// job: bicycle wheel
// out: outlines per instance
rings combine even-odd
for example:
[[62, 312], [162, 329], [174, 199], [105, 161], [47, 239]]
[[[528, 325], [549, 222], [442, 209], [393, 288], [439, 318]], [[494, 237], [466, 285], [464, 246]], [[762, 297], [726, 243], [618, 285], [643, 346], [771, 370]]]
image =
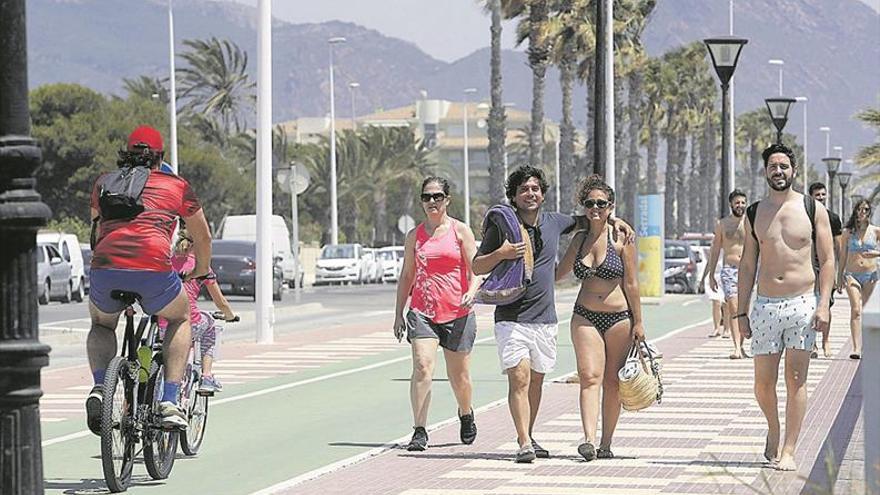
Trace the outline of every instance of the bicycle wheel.
[[116, 356], [111, 362], [107, 369], [104, 382], [101, 427], [101, 454], [104, 477], [111, 492], [121, 492], [126, 490], [130, 482], [134, 463], [136, 435], [132, 406], [133, 402], [132, 398], [134, 384], [128, 372], [128, 362], [124, 358]]
[[198, 394], [199, 383], [193, 373], [189, 381], [187, 395], [188, 399], [187, 403], [188, 425], [187, 431], [181, 432], [181, 440], [180, 444], [184, 453], [191, 456], [197, 454], [204, 439], [208, 415], [208, 397]]
[[178, 431], [166, 431], [161, 425], [161, 419], [158, 413], [158, 407], [163, 390], [164, 382], [164, 366], [158, 356], [153, 359], [147, 384], [146, 397], [149, 410], [148, 419], [144, 435], [144, 462], [150, 476], [154, 479], [164, 479], [168, 477], [174, 464], [178, 442]]

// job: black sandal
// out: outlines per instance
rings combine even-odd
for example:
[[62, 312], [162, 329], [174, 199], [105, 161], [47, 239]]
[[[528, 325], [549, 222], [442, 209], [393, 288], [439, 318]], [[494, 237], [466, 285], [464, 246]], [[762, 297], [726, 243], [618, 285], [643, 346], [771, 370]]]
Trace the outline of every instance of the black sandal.
[[614, 455], [610, 448], [607, 448], [599, 447], [596, 452], [596, 454], [597, 458], [602, 459], [609, 459], [614, 458]]
[[583, 457], [585, 461], [589, 462], [597, 458], [597, 452], [594, 446], [589, 442], [585, 442], [578, 447], [578, 453]]

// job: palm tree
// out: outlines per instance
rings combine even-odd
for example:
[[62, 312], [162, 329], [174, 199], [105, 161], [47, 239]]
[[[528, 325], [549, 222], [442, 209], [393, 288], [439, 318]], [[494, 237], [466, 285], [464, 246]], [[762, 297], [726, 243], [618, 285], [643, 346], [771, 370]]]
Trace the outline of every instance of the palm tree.
[[134, 96], [142, 98], [151, 99], [155, 96], [161, 103], [168, 104], [169, 100], [169, 92], [166, 86], [167, 79], [163, 80], [158, 78], [142, 75], [134, 79], [123, 78], [123, 87], [130, 97]]
[[528, 39], [529, 45], [527, 52], [530, 67], [533, 74], [531, 121], [529, 136], [529, 163], [534, 166], [539, 166], [543, 165], [544, 111], [544, 87], [546, 70], [550, 56], [550, 41], [547, 35], [546, 25], [549, 13], [549, 0], [523, 0], [519, 2], [511, 2], [510, 6], [512, 10], [509, 14], [521, 18], [517, 28], [517, 46]]
[[189, 65], [176, 70], [180, 73], [181, 98], [187, 102], [183, 109], [213, 116], [219, 119], [221, 126], [227, 133], [231, 131], [240, 132], [246, 124], [245, 113], [250, 110], [255, 101], [254, 89], [255, 84], [247, 74], [248, 54], [230, 40], [221, 40], [213, 37], [206, 40], [185, 40], [184, 43], [190, 50], [180, 55]]
[[662, 59], [652, 58], [646, 61], [643, 72], [642, 81], [642, 89], [644, 101], [641, 119], [642, 125], [640, 136], [640, 144], [646, 148], [646, 192], [654, 194], [660, 192], [659, 177], [659, 171], [657, 163], [660, 141], [659, 131], [663, 125], [665, 115], [663, 79], [661, 77], [661, 64], [666, 63]]
[[[867, 169], [867, 174], [863, 174], [859, 179], [859, 183], [865, 183], [876, 184], [880, 183], [880, 154], [880, 140], [875, 142], [860, 149], [856, 157], [857, 163], [863, 168]], [[880, 108], [869, 108], [857, 114], [857, 118], [862, 121], [877, 132], [880, 133]], [[880, 184], [870, 194], [869, 199], [872, 203], [880, 194]]]
[[737, 182], [743, 184], [748, 184], [747, 195], [751, 198], [756, 198], [763, 196], [765, 180], [763, 181], [761, 152], [768, 144], [773, 142], [774, 138], [765, 109], [759, 108], [740, 115], [736, 119], [737, 128], [736, 133], [737, 149], [744, 155], [738, 159], [738, 163], [748, 164], [747, 175], [738, 177]]
[[501, 203], [504, 198], [504, 160], [506, 133], [506, 119], [503, 105], [501, 64], [502, 0], [487, 0], [483, 8], [490, 13], [491, 20], [490, 35], [491, 42], [490, 67], [490, 98], [491, 104], [488, 119], [488, 126], [489, 182], [489, 198], [492, 203]]

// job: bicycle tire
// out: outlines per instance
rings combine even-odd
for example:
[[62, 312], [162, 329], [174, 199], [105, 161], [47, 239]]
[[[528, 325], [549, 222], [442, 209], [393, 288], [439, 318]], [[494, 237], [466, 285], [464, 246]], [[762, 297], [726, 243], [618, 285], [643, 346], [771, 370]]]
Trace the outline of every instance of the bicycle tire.
[[134, 383], [128, 373], [128, 360], [118, 356], [112, 359], [106, 373], [103, 388], [103, 396], [101, 426], [101, 455], [103, 472], [107, 485], [111, 492], [124, 492], [129, 486], [134, 463], [136, 435], [134, 428], [134, 418], [132, 411]]
[[188, 421], [188, 426], [187, 430], [181, 433], [181, 440], [180, 444], [181, 448], [186, 455], [192, 456], [197, 455], [200, 448], [204, 440], [208, 417], [208, 397], [198, 393], [198, 381], [190, 379], [189, 388], [189, 401], [187, 409]]
[[151, 364], [145, 397], [149, 408], [148, 419], [144, 434], [144, 462], [150, 476], [154, 479], [166, 479], [172, 470], [176, 455], [179, 437], [177, 431], [169, 431], [162, 428], [158, 413], [158, 405], [160, 401], [164, 380], [164, 367], [159, 356], [155, 356]]

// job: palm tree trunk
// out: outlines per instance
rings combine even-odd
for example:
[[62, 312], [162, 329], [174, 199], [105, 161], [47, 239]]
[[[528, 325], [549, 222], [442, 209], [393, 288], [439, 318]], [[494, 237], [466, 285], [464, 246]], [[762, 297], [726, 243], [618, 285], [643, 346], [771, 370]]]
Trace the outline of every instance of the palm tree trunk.
[[[678, 169], [676, 154], [677, 149], [676, 134], [672, 132], [667, 132], [666, 139], [667, 148], [666, 152], [665, 191], [664, 201], [665, 211], [665, 222], [667, 233], [667, 237], [674, 237], [677, 233], [677, 221], [676, 208]], [[676, 118], [674, 111], [670, 107], [669, 116], [670, 122]]]
[[[646, 155], [647, 167], [647, 182], [648, 192], [652, 194], [656, 194], [660, 191], [659, 184], [659, 175], [657, 161], [659, 152], [660, 140], [656, 123], [648, 121], [648, 135]], [[650, 102], [648, 104], [654, 104]]]
[[544, 110], [543, 102], [545, 77], [549, 51], [545, 43], [541, 38], [541, 30], [547, 19], [548, 13], [548, 7], [547, 0], [532, 0], [529, 4], [529, 19], [530, 25], [528, 57], [533, 74], [533, 87], [530, 130], [529, 137], [529, 163], [533, 166], [539, 167], [543, 166]]
[[680, 186], [678, 189], [679, 199], [677, 207], [677, 234], [680, 235], [686, 231], [687, 225], [687, 203], [686, 198], [681, 197], [682, 192], [687, 193], [687, 188], [684, 187], [683, 182], [686, 176], [685, 166], [687, 158], [687, 131], [683, 128], [679, 134], [676, 141], [678, 149], [677, 148], [676, 157], [678, 161], [679, 173], [676, 178]]
[[376, 188], [373, 192], [373, 201], [375, 209], [375, 220], [374, 226], [376, 234], [376, 239], [383, 245], [388, 241], [387, 236], [388, 227], [387, 216], [387, 191], [383, 188]]
[[491, 42], [490, 75], [490, 90], [491, 104], [488, 122], [488, 137], [489, 171], [490, 179], [489, 188], [490, 202], [494, 204], [501, 203], [504, 198], [504, 159], [506, 135], [505, 116], [502, 93], [501, 54], [501, 35], [502, 31], [501, 18], [501, 0], [490, 0], [491, 16], [490, 38]]
[[595, 103], [593, 97], [595, 85], [595, 64], [594, 57], [590, 56], [586, 62], [586, 84], [585, 99], [586, 121], [585, 126], [586, 146], [583, 163], [583, 175], [587, 176], [593, 173], [595, 169], [595, 165], [593, 162], [595, 143], [593, 138], [594, 134], [595, 118]]
[[574, 193], [576, 180], [574, 158], [574, 149], [575, 131], [573, 121], [573, 103], [572, 98], [575, 70], [572, 58], [574, 54], [571, 49], [570, 41], [565, 50], [565, 55], [560, 65], [560, 83], [562, 95], [562, 120], [560, 124], [560, 143], [559, 147], [560, 159], [560, 175], [557, 179], [560, 185], [560, 208], [563, 213], [571, 211], [574, 204]]
[[629, 77], [628, 99], [629, 121], [629, 147], [627, 157], [627, 164], [628, 178], [625, 184], [625, 190], [627, 195], [624, 200], [630, 221], [634, 221], [636, 214], [636, 203], [640, 173], [640, 163], [639, 140], [641, 125], [641, 74], [637, 71], [632, 71]]
[[699, 139], [697, 134], [694, 131], [690, 136], [690, 178], [688, 186], [689, 204], [687, 219], [687, 231], [694, 231], [699, 230], [700, 223], [705, 211], [703, 203], [703, 182], [701, 178], [701, 170], [698, 151]]

